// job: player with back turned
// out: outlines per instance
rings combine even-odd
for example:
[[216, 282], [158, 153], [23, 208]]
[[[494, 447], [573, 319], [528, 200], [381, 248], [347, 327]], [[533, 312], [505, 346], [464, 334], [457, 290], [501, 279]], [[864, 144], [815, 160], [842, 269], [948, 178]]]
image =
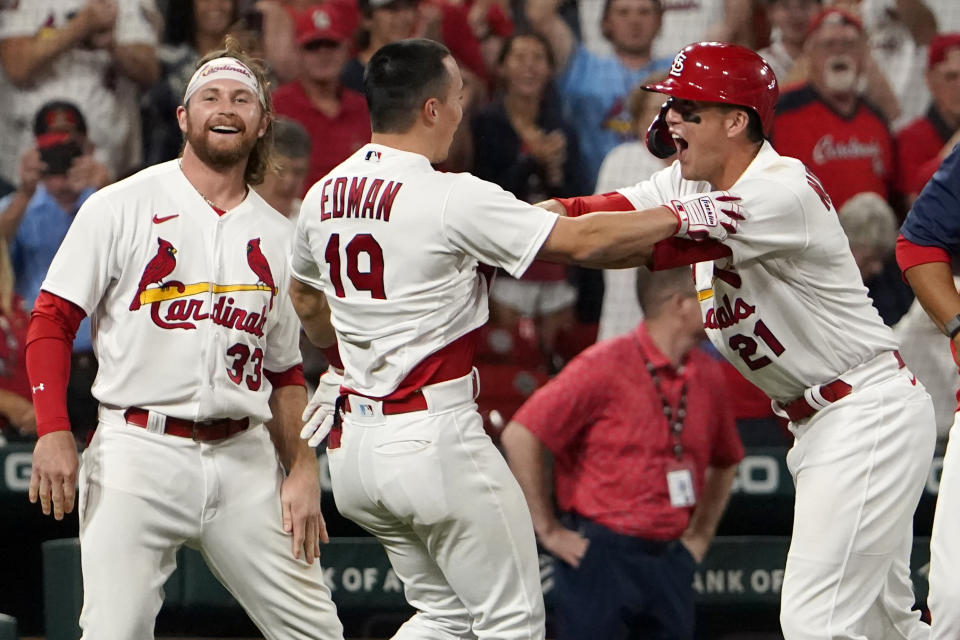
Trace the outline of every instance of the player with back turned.
[[694, 275], [708, 338], [745, 377], [768, 394], [779, 414], [789, 419], [795, 441], [786, 459], [796, 486], [794, 524], [781, 595], [781, 625], [786, 639], [925, 638], [930, 631], [911, 610], [914, 600], [908, 565], [912, 539], [912, 517], [924, 485], [936, 440], [934, 416], [929, 395], [902, 364], [895, 339], [871, 304], [831, 202], [818, 180], [798, 160], [780, 156], [764, 138], [769, 132], [778, 91], [774, 73], [762, 58], [746, 48], [720, 43], [697, 43], [679, 52], [666, 80], [644, 88], [669, 96], [647, 134], [647, 146], [659, 157], [679, 156], [674, 164], [637, 185], [611, 193], [542, 204], [573, 215], [596, 209], [639, 209], [704, 190], [727, 189], [739, 195], [746, 216], [737, 233], [719, 242], [704, 242], [694, 251], [662, 251], [653, 253], [653, 268], [665, 268], [695, 261]]
[[73, 508], [78, 456], [66, 412], [65, 392], [73, 337], [84, 315], [93, 316], [93, 344], [100, 367], [92, 392], [100, 403], [99, 424], [80, 467], [80, 535], [84, 598], [80, 622], [85, 639], [122, 640], [153, 638], [154, 619], [162, 604], [164, 584], [175, 568], [177, 550], [185, 544], [199, 549], [211, 570], [233, 594], [268, 640], [342, 639], [342, 629], [318, 562], [320, 537], [325, 539], [316, 456], [298, 437], [300, 415], [306, 403], [296, 317], [287, 294], [291, 225], [248, 186], [260, 182], [270, 156], [270, 97], [264, 73], [229, 37], [225, 48], [201, 59], [176, 114], [186, 140], [181, 159], [154, 166], [94, 194], [80, 209], [52, 263], [36, 303], [28, 334], [27, 361], [40, 435], [35, 451], [29, 498], [58, 519]]
[[488, 279], [478, 271], [478, 260], [520, 276], [535, 258], [605, 267], [645, 263], [656, 244], [674, 236], [725, 238], [740, 222], [734, 195], [690, 192], [691, 203], [654, 203], [639, 213], [615, 213], [566, 218], [522, 202], [498, 187], [469, 175], [436, 172], [430, 165], [444, 160], [461, 119], [462, 77], [447, 48], [428, 40], [407, 40], [384, 46], [373, 55], [366, 69], [365, 90], [372, 121], [373, 140], [313, 186], [305, 198], [293, 247], [291, 295], [309, 338], [323, 348], [337, 341], [344, 368], [342, 386], [331, 371], [325, 374], [311, 404], [304, 435], [316, 443], [327, 434], [336, 402], [342, 409], [342, 424], [331, 433], [328, 454], [337, 509], [380, 539], [416, 613], [394, 638], [532, 640], [544, 637], [544, 613], [534, 532], [524, 496], [501, 455], [486, 435], [476, 406], [477, 380], [472, 363], [479, 328], [487, 321]]

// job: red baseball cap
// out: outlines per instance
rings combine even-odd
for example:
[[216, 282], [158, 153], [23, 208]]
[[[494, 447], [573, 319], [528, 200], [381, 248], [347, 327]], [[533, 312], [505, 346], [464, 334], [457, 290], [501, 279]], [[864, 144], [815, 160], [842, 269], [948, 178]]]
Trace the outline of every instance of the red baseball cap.
[[846, 10], [834, 7], [830, 7], [822, 11], [811, 20], [807, 33], [808, 37], [825, 24], [831, 25], [836, 24], [855, 26], [861, 35], [865, 35], [865, 30], [862, 22], [860, 18], [854, 14]]
[[350, 35], [341, 18], [337, 9], [329, 4], [313, 7], [297, 15], [295, 21], [295, 36], [298, 45], [302, 46], [309, 43], [325, 40], [337, 42], [344, 42], [350, 39]]
[[928, 70], [940, 63], [944, 61], [952, 49], [960, 48], [960, 33], [946, 33], [935, 36], [930, 43], [928, 57]]

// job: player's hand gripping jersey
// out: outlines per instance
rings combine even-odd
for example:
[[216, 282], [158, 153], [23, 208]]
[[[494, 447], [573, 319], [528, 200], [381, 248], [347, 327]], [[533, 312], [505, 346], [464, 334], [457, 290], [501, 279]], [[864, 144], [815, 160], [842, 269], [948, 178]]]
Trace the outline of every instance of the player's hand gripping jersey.
[[[797, 160], [779, 155], [765, 142], [757, 157], [730, 190], [739, 196], [746, 215], [737, 232], [723, 241], [733, 256], [695, 265], [694, 272], [708, 338], [743, 375], [778, 402], [797, 398], [808, 388], [835, 380], [839, 375], [885, 351], [898, 348], [891, 331], [882, 322], [867, 295], [836, 212], [817, 178]], [[645, 209], [676, 198], [711, 190], [707, 183], [682, 180], [678, 161], [653, 175], [649, 180], [619, 191], [636, 209]]]
[[369, 143], [312, 187], [305, 197], [294, 244], [292, 271], [295, 278], [322, 290], [328, 299], [345, 369], [345, 386], [365, 396], [384, 397], [391, 393], [423, 359], [485, 323], [488, 316], [488, 281], [477, 273], [478, 259], [518, 276], [526, 270], [554, 226], [557, 215], [521, 202], [500, 188], [469, 175], [436, 172], [424, 156]]

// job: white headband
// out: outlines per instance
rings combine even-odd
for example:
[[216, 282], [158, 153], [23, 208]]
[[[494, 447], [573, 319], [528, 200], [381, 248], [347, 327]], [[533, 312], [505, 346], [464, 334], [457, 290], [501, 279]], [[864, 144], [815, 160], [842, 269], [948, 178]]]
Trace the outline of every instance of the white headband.
[[193, 75], [184, 94], [183, 102], [185, 105], [192, 95], [202, 87], [212, 81], [227, 79], [238, 81], [248, 87], [259, 98], [261, 105], [265, 107], [265, 100], [255, 76], [249, 68], [237, 59], [230, 57], [221, 57], [209, 61], [200, 67]]

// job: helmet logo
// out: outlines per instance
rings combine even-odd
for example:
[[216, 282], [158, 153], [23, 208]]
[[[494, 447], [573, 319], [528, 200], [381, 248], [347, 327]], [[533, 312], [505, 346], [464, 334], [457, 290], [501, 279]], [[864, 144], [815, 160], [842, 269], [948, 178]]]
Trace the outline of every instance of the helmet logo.
[[683, 71], [684, 67], [684, 62], [686, 58], [685, 54], [681, 52], [676, 55], [670, 70], [669, 75], [676, 77], [680, 77]]

